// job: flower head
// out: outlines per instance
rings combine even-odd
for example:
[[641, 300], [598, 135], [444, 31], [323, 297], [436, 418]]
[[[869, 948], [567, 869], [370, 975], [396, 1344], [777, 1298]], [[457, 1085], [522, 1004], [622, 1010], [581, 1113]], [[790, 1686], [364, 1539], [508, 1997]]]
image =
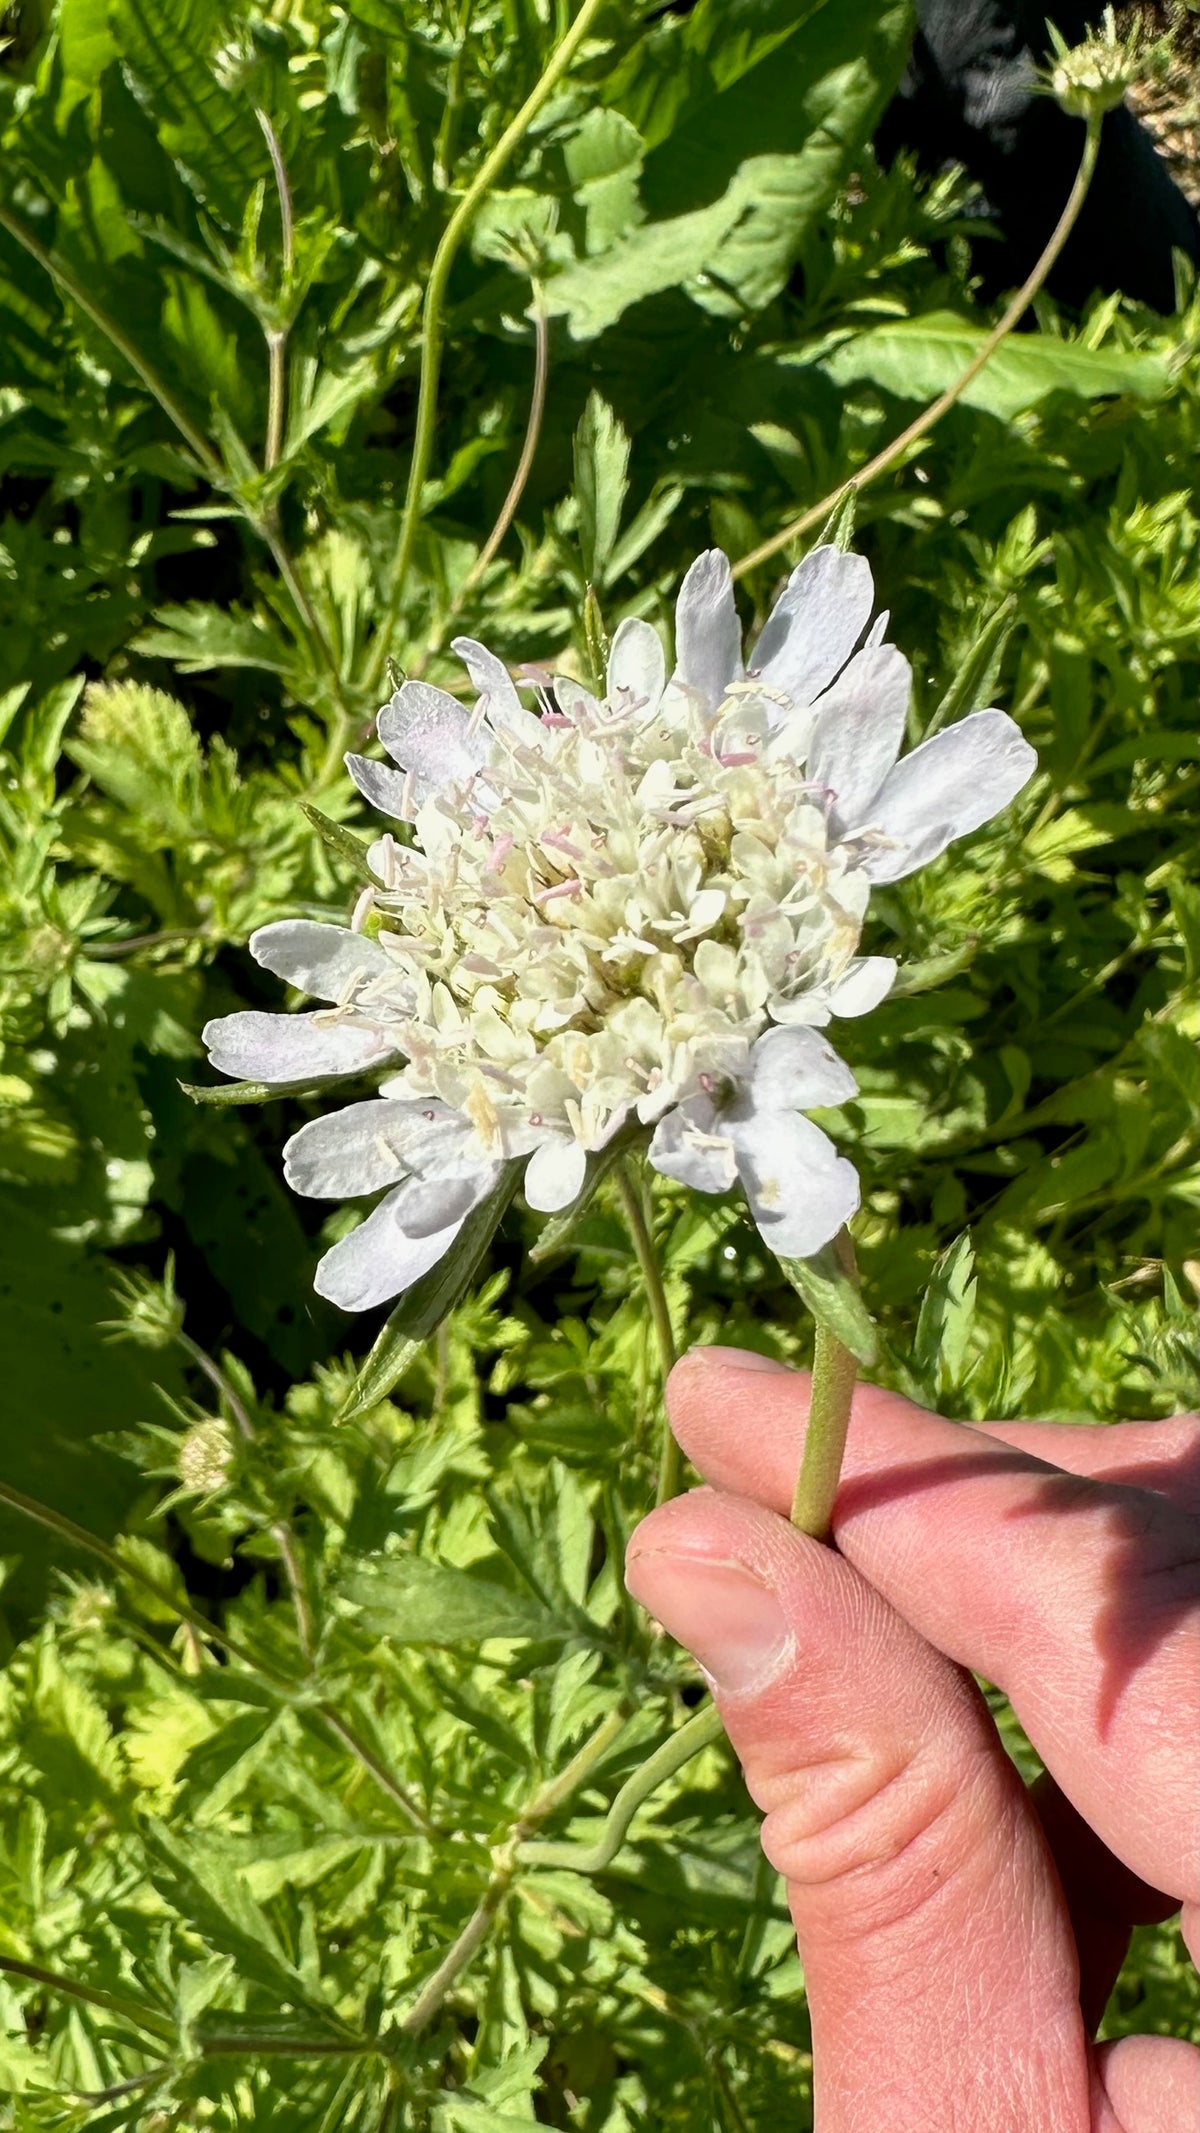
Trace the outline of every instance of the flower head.
[[366, 1308], [401, 1292], [437, 1263], [510, 1162], [521, 1161], [527, 1202], [546, 1213], [568, 1207], [583, 1188], [588, 1160], [621, 1131], [643, 1130], [652, 1166], [708, 1192], [741, 1184], [765, 1240], [783, 1256], [808, 1256], [833, 1236], [858, 1204], [857, 1175], [805, 1111], [846, 1101], [856, 1084], [821, 1031], [831, 1019], [869, 1012], [891, 989], [895, 961], [857, 953], [872, 885], [901, 879], [1002, 809], [1030, 777], [1036, 757], [1005, 713], [979, 711], [899, 757], [910, 693], [910, 667], [871, 616], [874, 589], [865, 559], [824, 546], [797, 567], [745, 662], [727, 558], [710, 550], [690, 567], [677, 600], [674, 671], [651, 624], [626, 619], [613, 639], [602, 698], [568, 678], [530, 671], [521, 684], [478, 642], [454, 640], [476, 700], [470, 708], [426, 682], [406, 681], [379, 714], [378, 733], [392, 763], [347, 757], [354, 783], [380, 813], [412, 827], [410, 843], [387, 831], [371, 848], [373, 930], [284, 920], [251, 937], [258, 961], [324, 1005], [297, 1016], [242, 1012], [208, 1024], [205, 1040], [220, 1071], [288, 1085], [384, 1068], [377, 1095], [311, 1121], [287, 1143], [286, 1174], [298, 1192], [341, 1199], [386, 1192], [366, 1221], [321, 1260], [316, 1287], [343, 1308]]

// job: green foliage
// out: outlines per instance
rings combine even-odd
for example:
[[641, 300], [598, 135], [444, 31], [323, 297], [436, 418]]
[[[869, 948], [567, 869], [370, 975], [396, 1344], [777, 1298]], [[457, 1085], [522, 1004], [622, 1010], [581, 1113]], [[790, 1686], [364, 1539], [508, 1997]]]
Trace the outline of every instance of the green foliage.
[[[840, 487], [966, 364], [988, 326], [972, 295], [962, 187], [877, 168], [868, 137], [904, 61], [908, 13], [884, 0], [704, 0], [689, 14], [608, 9], [480, 209], [450, 279], [437, 424], [410, 567], [397, 579], [428, 277], [446, 221], [549, 60], [565, 9], [379, 0], [263, 11], [242, 0], [63, 0], [23, 11], [0, 72], [0, 1283], [5, 1481], [118, 1547], [99, 1558], [8, 1510], [0, 1746], [0, 2122], [15, 2133], [261, 2127], [324, 2133], [574, 2124], [590, 2133], [811, 2121], [809, 2035], [788, 1920], [737, 1774], [715, 1745], [647, 1797], [604, 1873], [539, 1861], [531, 1833], [586, 1854], [620, 1785], [690, 1714], [699, 1680], [638, 1618], [619, 1582], [622, 1542], [654, 1492], [660, 1388], [637, 1264], [603, 1160], [578, 1207], [539, 1232], [505, 1189], [386, 1327], [349, 1325], [310, 1293], [313, 1261], [344, 1220], [285, 1194], [277, 1154], [313, 1092], [195, 1105], [205, 1018], [274, 999], [242, 948], [250, 929], [289, 913], [344, 918], [360, 891], [369, 823], [342, 770], [396, 668], [448, 681], [458, 628], [517, 658], [587, 666], [623, 615], [663, 616], [683, 566], [713, 539], [741, 558]], [[1010, 707], [1040, 751], [1040, 777], [1007, 819], [873, 905], [871, 946], [903, 958], [895, 996], [837, 1034], [862, 1091], [831, 1125], [864, 1177], [857, 1246], [871, 1326], [830, 1270], [810, 1304], [879, 1349], [874, 1373], [948, 1414], [1119, 1418], [1194, 1402], [1197, 981], [1196, 302], [1166, 322], [1111, 301], [1009, 340], [919, 453], [857, 499], [857, 536], [917, 672], [913, 738], [990, 700]], [[738, 1209], [659, 1185], [654, 1213], [675, 1332], [805, 1358], [812, 1321]], [[1143, 1931], [1108, 2023], [1188, 2032], [1197, 1997], [1167, 1928]], [[523, 448], [538, 313], [549, 319], [550, 382], [531, 472], [495, 557], [476, 571]], [[770, 603], [773, 565], [744, 576], [746, 620]], [[438, 1966], [465, 1931], [470, 1960], [440, 1987]]]

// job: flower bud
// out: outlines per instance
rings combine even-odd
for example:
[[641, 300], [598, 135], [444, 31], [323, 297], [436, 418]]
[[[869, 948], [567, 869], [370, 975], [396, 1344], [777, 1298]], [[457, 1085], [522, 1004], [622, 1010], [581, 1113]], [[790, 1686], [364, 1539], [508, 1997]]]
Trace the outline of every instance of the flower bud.
[[224, 1485], [233, 1463], [234, 1449], [226, 1424], [218, 1419], [206, 1419], [193, 1425], [181, 1439], [177, 1459], [177, 1471], [181, 1485], [201, 1495], [213, 1495]]

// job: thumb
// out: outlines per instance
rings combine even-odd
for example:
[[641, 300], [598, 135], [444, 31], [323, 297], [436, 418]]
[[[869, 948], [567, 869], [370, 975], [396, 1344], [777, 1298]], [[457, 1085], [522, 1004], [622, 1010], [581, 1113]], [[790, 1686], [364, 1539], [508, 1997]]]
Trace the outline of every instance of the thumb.
[[970, 1678], [921, 1639], [846, 1560], [747, 1500], [702, 1489], [657, 1509], [634, 1533], [627, 1559], [628, 1590], [694, 1655], [706, 1672], [753, 1798], [764, 1811], [763, 1848], [788, 1885], [812, 2022], [817, 2123], [828, 2133], [942, 2133], [968, 2125], [995, 2133], [1085, 2133], [1090, 2121], [1087, 2049], [1079, 2007], [1077, 1960], [1062, 1895], [1033, 1810]]

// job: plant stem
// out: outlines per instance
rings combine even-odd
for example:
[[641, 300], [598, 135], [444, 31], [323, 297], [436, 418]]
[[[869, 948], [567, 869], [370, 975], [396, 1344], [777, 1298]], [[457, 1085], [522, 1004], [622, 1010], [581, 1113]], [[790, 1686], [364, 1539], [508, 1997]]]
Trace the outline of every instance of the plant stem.
[[1044, 250], [998, 322], [959, 377], [896, 438], [857, 473], [733, 565], [733, 577], [742, 578], [824, 520], [847, 488], [859, 492], [889, 467], [932, 428], [953, 407], [1020, 320], [1055, 263], [1081, 211], [1094, 171], [1100, 143], [1100, 121], [1089, 118], [1081, 162], [1070, 194]]
[[479, 169], [448, 222], [436, 250], [429, 276], [423, 308], [422, 354], [414, 438], [399, 541], [390, 594], [364, 681], [368, 691], [376, 687], [383, 673], [412, 558], [421, 511], [422, 494], [431, 459], [445, 321], [445, 301], [451, 269], [475, 213], [575, 57], [608, 0], [584, 0], [578, 14], [525, 101]]
[[[790, 1521], [800, 1530], [823, 1542], [829, 1540], [833, 1507], [846, 1441], [858, 1368], [857, 1359], [828, 1326], [817, 1321], [812, 1384], [803, 1458], [794, 1496]], [[848, 1232], [843, 1228], [834, 1246], [847, 1273], [857, 1276], [853, 1248]]]
[[512, 481], [494, 525], [463, 585], [462, 594], [469, 592], [484, 574], [509, 529], [534, 463], [545, 406], [549, 352], [549, 325], [542, 303], [541, 292], [535, 281], [533, 285], [533, 320], [535, 339], [534, 376], [527, 425], [521, 453]]
[[197, 1634], [214, 1643], [269, 1685], [303, 1714], [310, 1709], [423, 1835], [436, 1836], [436, 1826], [330, 1703], [324, 1702], [306, 1706], [296, 1702], [301, 1686], [258, 1657], [230, 1633], [174, 1593], [114, 1547], [60, 1513], [0, 1481], [0, 1500], [103, 1562], [117, 1575], [132, 1578]]
[[586, 1875], [606, 1871], [617, 1856], [637, 1810], [659, 1785], [722, 1735], [722, 1723], [714, 1705], [706, 1704], [665, 1740], [630, 1777], [613, 1798], [600, 1839], [591, 1847], [561, 1843], [521, 1842], [517, 1860], [530, 1866], [563, 1867]]
[[169, 2017], [144, 2003], [89, 1986], [67, 1975], [42, 1966], [0, 1954], [0, 1971], [37, 1983], [82, 2003], [123, 2018], [165, 2041], [171, 2042], [176, 2035], [175, 2025]]
[[[663, 1388], [677, 1360], [677, 1352], [668, 1304], [651, 1232], [647, 1222], [640, 1185], [627, 1161], [622, 1161], [616, 1172], [618, 1191], [645, 1284], [658, 1349]], [[664, 1411], [662, 1441], [656, 1503], [661, 1503], [678, 1494], [682, 1476], [682, 1462], [679, 1448], [667, 1422]]]
[[568, 1764], [533, 1795], [514, 1824], [507, 1843], [497, 1849], [495, 1869], [477, 1907], [428, 1980], [399, 2026], [406, 2035], [415, 2035], [426, 2026], [440, 2008], [449, 1990], [483, 1943], [517, 1872], [517, 1849], [531, 1829], [536, 1827], [584, 1783], [628, 1723], [628, 1710], [620, 1704], [603, 1721]]
[[165, 413], [208, 475], [219, 486], [224, 484], [224, 471], [218, 454], [192, 422], [179, 401], [119, 325], [92, 299], [83, 283], [54, 255], [47, 250], [5, 206], [0, 205], [0, 224], [41, 267], [60, 290], [71, 298], [123, 357]]

